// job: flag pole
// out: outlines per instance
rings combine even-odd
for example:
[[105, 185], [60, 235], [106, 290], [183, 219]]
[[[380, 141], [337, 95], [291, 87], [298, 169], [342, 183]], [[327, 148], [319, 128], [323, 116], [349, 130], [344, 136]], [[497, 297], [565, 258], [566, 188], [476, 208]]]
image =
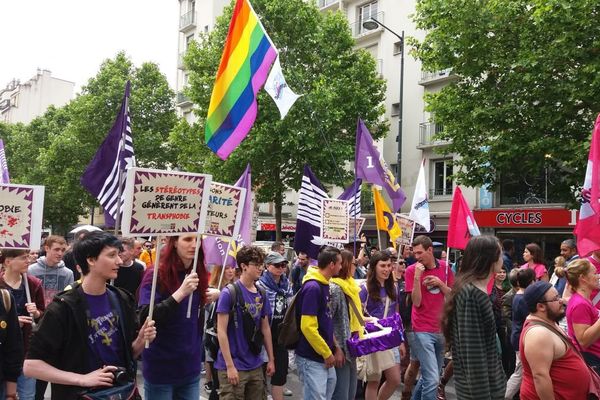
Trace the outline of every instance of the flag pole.
[[[193, 272], [197, 271], [197, 267], [199, 255], [199, 247], [201, 244], [201, 235], [199, 232], [196, 237], [196, 244], [194, 260], [192, 269], [190, 273]], [[188, 304], [186, 317], [189, 319], [191, 316], [192, 301], [193, 297], [193, 291], [189, 296], [188, 300]]]
[[[230, 250], [231, 244], [231, 240], [228, 240], [228, 244], [226, 250], [222, 267], [219, 279], [217, 286], [218, 289], [221, 290], [221, 287], [225, 269], [226, 269], [226, 263], [228, 255]], [[216, 307], [213, 307], [210, 314], [209, 319], [212, 319], [213, 316], [215, 311], [216, 311]], [[232, 240], [236, 240], [234, 239], [232, 238]]]
[[[152, 320], [154, 308], [155, 295], [158, 276], [159, 262], [162, 244], [161, 236], [159, 234], [157, 237], [156, 254], [154, 267], [153, 274], [152, 284], [150, 298], [148, 319]], [[149, 348], [149, 342], [147, 339], [145, 343], [145, 348]]]
[[[31, 294], [30, 295], [30, 290], [27, 278], [27, 273], [22, 273], [22, 277], [24, 284], [25, 287], [26, 297], [28, 303], [32, 303]], [[28, 314], [31, 316], [32, 320], [32, 326], [35, 327], [36, 325], [33, 314], [32, 313]]]
[[119, 147], [118, 174], [118, 190], [117, 205], [115, 223], [115, 235], [118, 235], [119, 231], [119, 226], [121, 222], [121, 211], [122, 199], [123, 171], [123, 167], [121, 164], [121, 157], [125, 149], [125, 136], [124, 132], [127, 126], [129, 100], [129, 96], [125, 96], [125, 115], [122, 122], [123, 124], [121, 127], [121, 138]]

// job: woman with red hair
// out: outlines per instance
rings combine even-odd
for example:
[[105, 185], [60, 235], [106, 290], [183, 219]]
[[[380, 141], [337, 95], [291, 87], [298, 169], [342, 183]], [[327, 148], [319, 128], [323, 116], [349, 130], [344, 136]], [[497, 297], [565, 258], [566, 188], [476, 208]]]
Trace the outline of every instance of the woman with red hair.
[[[169, 238], [162, 250], [160, 256], [157, 287], [154, 303], [153, 318], [156, 322], [157, 338], [143, 353], [144, 398], [149, 400], [178, 399], [199, 399], [203, 324], [201, 310], [206, 301], [206, 292], [208, 285], [207, 273], [205, 268], [202, 247], [198, 246], [198, 262], [196, 270], [192, 271], [196, 248], [197, 234], [188, 234]], [[149, 268], [146, 272], [139, 289], [139, 304], [141, 308], [141, 320], [145, 320], [148, 313], [151, 293], [153, 268]], [[192, 293], [192, 310], [191, 317], [187, 319], [188, 300]]]

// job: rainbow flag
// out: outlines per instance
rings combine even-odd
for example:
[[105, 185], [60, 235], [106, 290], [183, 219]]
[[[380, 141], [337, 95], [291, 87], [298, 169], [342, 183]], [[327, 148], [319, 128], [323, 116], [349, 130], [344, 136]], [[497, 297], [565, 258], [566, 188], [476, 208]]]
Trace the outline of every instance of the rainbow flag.
[[209, 106], [206, 124], [205, 137], [208, 147], [222, 159], [226, 159], [235, 148], [239, 145], [249, 132], [256, 118], [257, 112], [256, 94], [266, 81], [269, 70], [277, 55], [277, 51], [259, 20], [256, 14], [247, 0], [237, 0], [232, 17]]

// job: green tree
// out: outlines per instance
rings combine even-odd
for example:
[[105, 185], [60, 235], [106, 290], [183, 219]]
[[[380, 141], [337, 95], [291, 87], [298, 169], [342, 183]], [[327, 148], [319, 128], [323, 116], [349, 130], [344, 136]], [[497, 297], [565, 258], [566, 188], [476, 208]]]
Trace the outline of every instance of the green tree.
[[457, 79], [439, 92], [426, 96], [428, 110], [434, 114], [436, 122], [443, 124], [445, 130], [437, 137], [451, 141], [446, 152], [459, 154], [454, 163], [460, 168], [456, 175], [459, 182], [473, 187], [487, 183], [494, 186], [516, 175], [539, 175], [547, 167], [560, 181], [552, 190], [562, 191], [562, 198], [569, 198], [571, 189], [581, 185], [589, 146], [589, 136], [596, 116], [600, 110], [600, 27], [597, 21], [600, 3], [590, 0], [571, 1], [567, 0], [423, 0], [418, 2], [415, 17], [417, 27], [427, 32], [425, 39], [416, 45], [415, 55], [422, 61], [424, 69], [431, 71], [451, 68]]
[[358, 116], [362, 117], [371, 128], [374, 137], [382, 137], [388, 129], [387, 123], [382, 121], [385, 83], [377, 77], [374, 59], [364, 50], [353, 50], [354, 44], [346, 18], [340, 13], [321, 14], [312, 3], [299, 0], [253, 0], [253, 6], [279, 52], [280, 60], [288, 85], [299, 94], [305, 94], [294, 105], [285, 119], [281, 121], [277, 108], [266, 92], [261, 91], [258, 96], [259, 110], [256, 122], [248, 136], [226, 161], [220, 160], [210, 152], [204, 143], [204, 125], [213, 86], [233, 8], [228, 7], [217, 21], [215, 28], [210, 34], [201, 37], [199, 43], [191, 46], [185, 58], [189, 74], [190, 87], [187, 93], [196, 105], [196, 113], [199, 118], [196, 128], [182, 127], [171, 136], [171, 144], [179, 150], [178, 164], [212, 173], [217, 181], [232, 182], [238, 178], [247, 163], [251, 163], [258, 201], [274, 202], [277, 225], [277, 238], [281, 237], [281, 210], [286, 189], [299, 189], [304, 164], [308, 163], [323, 182], [342, 184], [350, 180], [351, 174], [342, 167], [354, 157], [355, 127]]
[[173, 102], [174, 92], [169, 88], [165, 77], [154, 63], [145, 63], [136, 68], [124, 53], [119, 53], [115, 58], [104, 61], [95, 77], [91, 78], [78, 96], [67, 105], [59, 109], [50, 108], [45, 114], [26, 126], [16, 125], [12, 129], [9, 155], [15, 166], [16, 182], [45, 185], [46, 189], [44, 216], [45, 223], [52, 226], [55, 231], [63, 233], [93, 206], [98, 203], [82, 187], [79, 180], [85, 169], [112, 126], [120, 107], [126, 80], [131, 80], [132, 85], [130, 103], [133, 138], [137, 163], [141, 166], [163, 168], [172, 164], [173, 154], [167, 144], [167, 138], [177, 121]]

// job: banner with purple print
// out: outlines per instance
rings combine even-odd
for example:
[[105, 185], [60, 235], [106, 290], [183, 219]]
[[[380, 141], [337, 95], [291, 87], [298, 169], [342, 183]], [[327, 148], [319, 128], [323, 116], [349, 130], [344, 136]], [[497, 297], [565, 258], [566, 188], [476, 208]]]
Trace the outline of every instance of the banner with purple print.
[[347, 243], [350, 241], [349, 220], [349, 214], [350, 202], [347, 200], [332, 199], [324, 198], [321, 201], [321, 237], [323, 240], [337, 243]]
[[44, 196], [45, 188], [42, 186], [0, 184], [0, 248], [29, 249], [39, 249], [40, 245], [42, 223]]
[[239, 232], [241, 219], [243, 213], [246, 192], [246, 188], [237, 187], [216, 182], [212, 182], [210, 188], [210, 192], [205, 227], [203, 232], [210, 235], [230, 237], [231, 238], [237, 238]]
[[139, 168], [132, 168], [128, 170], [126, 185], [124, 209], [122, 225], [123, 235], [157, 235], [174, 236], [186, 233], [200, 233], [205, 225], [209, 199], [210, 186], [212, 181], [212, 175], [172, 171], [168, 171]]

